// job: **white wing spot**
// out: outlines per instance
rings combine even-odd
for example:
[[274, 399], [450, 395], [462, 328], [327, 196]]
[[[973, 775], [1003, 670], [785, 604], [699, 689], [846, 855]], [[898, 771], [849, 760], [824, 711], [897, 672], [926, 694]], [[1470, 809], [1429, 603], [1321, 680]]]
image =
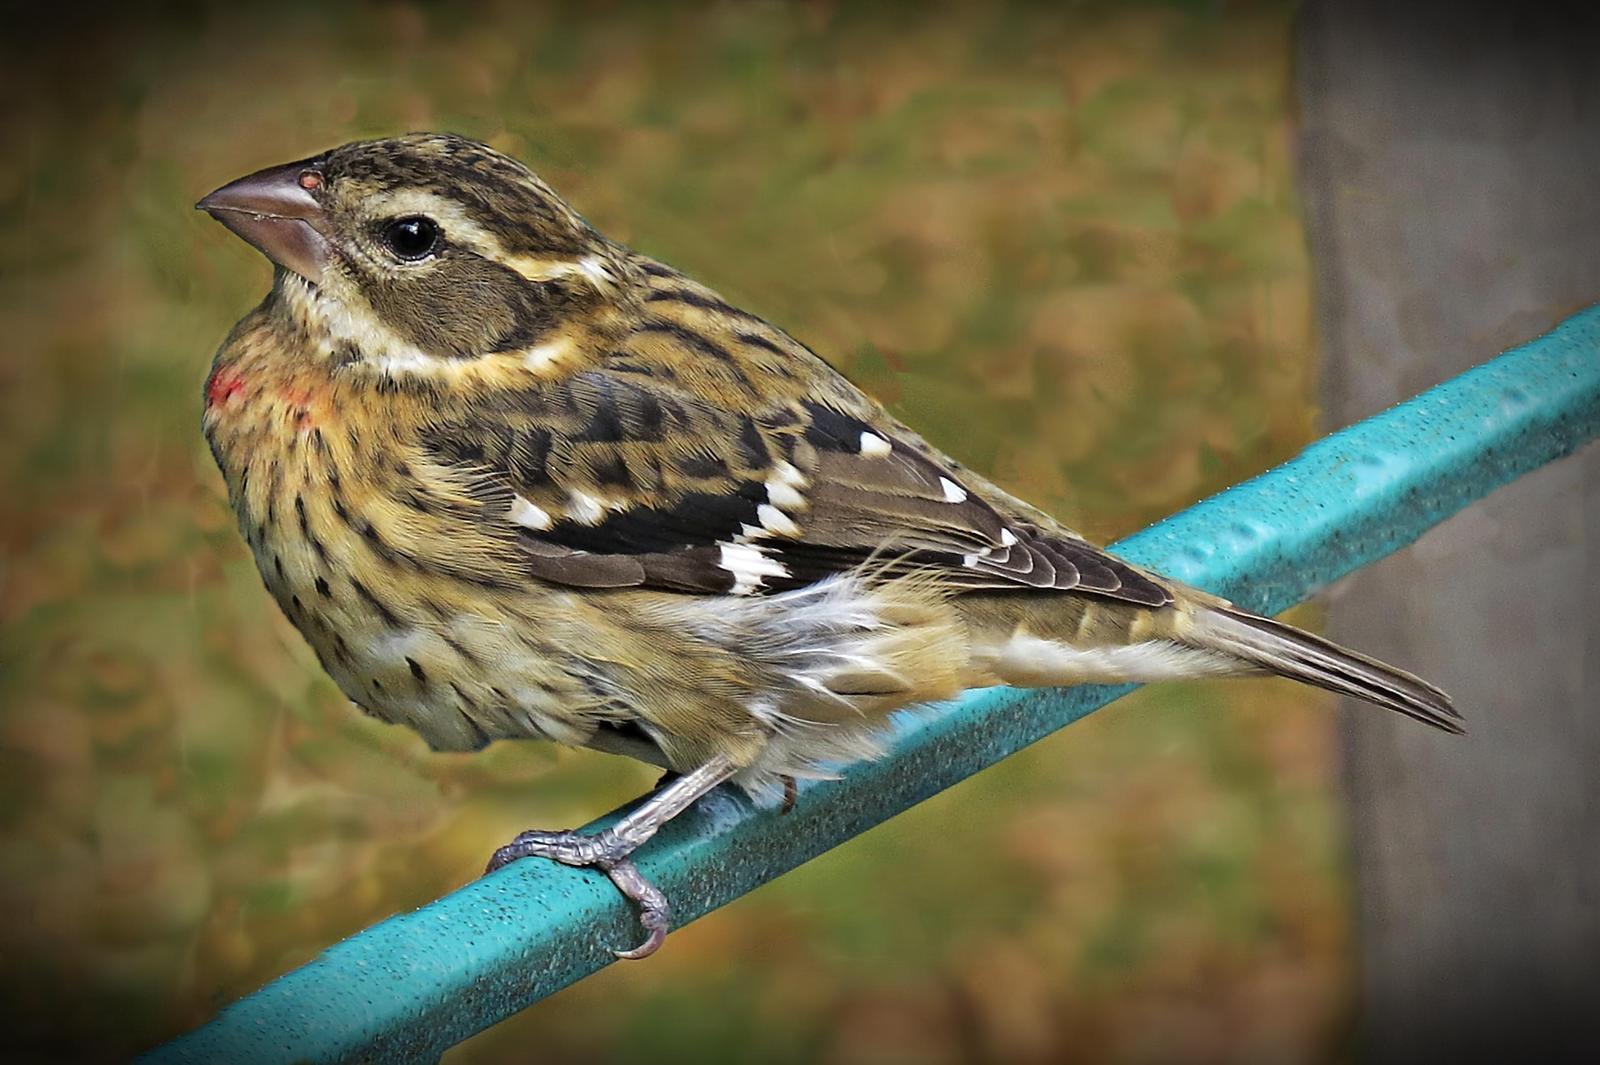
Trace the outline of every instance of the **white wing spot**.
[[798, 491], [790, 486], [782, 484], [775, 484], [769, 479], [766, 486], [768, 498], [777, 506], [793, 510], [803, 508], [805, 504], [804, 496]]
[[721, 543], [719, 565], [730, 573], [734, 579], [732, 593], [738, 595], [750, 594], [761, 587], [766, 576], [787, 577], [791, 574], [783, 564], [766, 556], [760, 548], [754, 545]]
[[948, 478], [941, 476], [939, 479], [945, 500], [952, 503], [960, 503], [966, 501], [968, 494], [964, 488]]
[[772, 477], [785, 484], [798, 487], [805, 487], [808, 483], [804, 474], [789, 462], [781, 460], [775, 465]]
[[604, 516], [605, 509], [600, 500], [579, 490], [574, 490], [569, 493], [568, 515], [571, 519], [582, 524], [591, 525], [599, 523]]
[[553, 520], [550, 514], [520, 495], [514, 495], [508, 515], [512, 522], [532, 530], [541, 531], [551, 528]]
[[757, 516], [764, 530], [781, 536], [796, 537], [800, 535], [800, 528], [793, 520], [776, 506], [769, 504], [761, 504], [757, 510]]
[[878, 457], [888, 456], [892, 450], [892, 446], [889, 440], [870, 432], [863, 431], [860, 435], [860, 453], [865, 456]]
[[787, 510], [803, 509], [807, 504], [801, 491], [808, 483], [804, 475], [796, 467], [785, 461], [780, 461], [766, 480], [765, 487], [769, 501], [777, 507]]
[[1011, 546], [1017, 543], [1018, 539], [1014, 533], [1008, 528], [1003, 528], [1001, 532], [1000, 541], [1002, 546]]

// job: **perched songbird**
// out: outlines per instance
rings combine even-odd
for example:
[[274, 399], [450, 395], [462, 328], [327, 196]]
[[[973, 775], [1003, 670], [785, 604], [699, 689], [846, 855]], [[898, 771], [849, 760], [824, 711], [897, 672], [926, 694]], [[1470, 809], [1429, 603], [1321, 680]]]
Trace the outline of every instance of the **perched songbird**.
[[933, 448], [794, 338], [669, 267], [606, 239], [525, 166], [483, 145], [450, 135], [424, 134], [351, 144], [232, 182], [198, 204], [277, 263], [271, 292], [224, 340], [204, 390], [204, 428], [267, 587], [347, 696], [369, 714], [413, 727], [437, 750], [469, 750], [499, 738], [534, 737], [634, 756], [677, 774], [632, 814], [598, 836], [530, 830], [496, 853], [490, 868], [527, 855], [603, 869], [640, 908], [649, 937], [627, 957], [652, 952], [667, 933], [667, 903], [627, 857], [669, 819], [724, 780], [757, 794], [878, 751], [875, 739], [891, 711], [973, 687], [1157, 680], [1206, 675], [1278, 674], [1359, 698], [1453, 732], [1460, 730], [1446, 694], [1407, 674], [1117, 559]]

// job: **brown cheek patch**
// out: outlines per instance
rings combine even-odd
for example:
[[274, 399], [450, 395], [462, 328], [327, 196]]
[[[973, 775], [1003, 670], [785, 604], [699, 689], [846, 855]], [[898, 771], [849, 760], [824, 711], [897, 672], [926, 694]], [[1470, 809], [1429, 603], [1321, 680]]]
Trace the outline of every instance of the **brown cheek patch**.
[[500, 351], [519, 350], [537, 342], [557, 321], [567, 293], [557, 285], [535, 285], [505, 267], [468, 253], [447, 256], [426, 274], [410, 280], [378, 282], [367, 293], [372, 306], [384, 323], [422, 350], [437, 357], [469, 359]]

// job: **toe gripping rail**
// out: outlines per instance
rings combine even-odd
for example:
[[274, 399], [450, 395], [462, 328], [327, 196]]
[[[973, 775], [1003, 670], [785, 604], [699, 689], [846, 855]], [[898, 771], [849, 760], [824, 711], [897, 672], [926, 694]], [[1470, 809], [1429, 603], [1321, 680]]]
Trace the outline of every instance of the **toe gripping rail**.
[[[1283, 610], [1322, 586], [1395, 550], [1495, 488], [1580, 447], [1600, 432], [1600, 305], [1575, 315], [1546, 334], [1382, 413], [1314, 443], [1296, 458], [1113, 545], [1126, 558], [1266, 613]], [[147, 1054], [147, 1063], [430, 1062], [458, 1042], [613, 962], [613, 949], [636, 941], [639, 919], [603, 874], [526, 860], [478, 880], [416, 911], [394, 916], [332, 947], [315, 960], [227, 1007], [206, 1025]], [[853, 766], [838, 780], [809, 783], [787, 816], [719, 788], [670, 824], [636, 855], [639, 868], [666, 891], [679, 925], [715, 909], [1106, 704], [1132, 688], [1085, 686], [1058, 690], [985, 689], [913, 714], [896, 715], [891, 753], [879, 761]]]

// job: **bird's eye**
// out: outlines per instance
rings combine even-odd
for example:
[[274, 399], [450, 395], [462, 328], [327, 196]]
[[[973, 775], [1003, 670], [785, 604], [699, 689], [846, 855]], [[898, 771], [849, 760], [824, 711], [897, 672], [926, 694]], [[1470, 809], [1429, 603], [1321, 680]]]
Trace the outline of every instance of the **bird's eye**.
[[408, 216], [389, 223], [382, 231], [381, 238], [385, 246], [398, 258], [408, 261], [415, 261], [425, 258], [435, 250], [441, 235], [439, 226], [429, 218], [422, 216]]

